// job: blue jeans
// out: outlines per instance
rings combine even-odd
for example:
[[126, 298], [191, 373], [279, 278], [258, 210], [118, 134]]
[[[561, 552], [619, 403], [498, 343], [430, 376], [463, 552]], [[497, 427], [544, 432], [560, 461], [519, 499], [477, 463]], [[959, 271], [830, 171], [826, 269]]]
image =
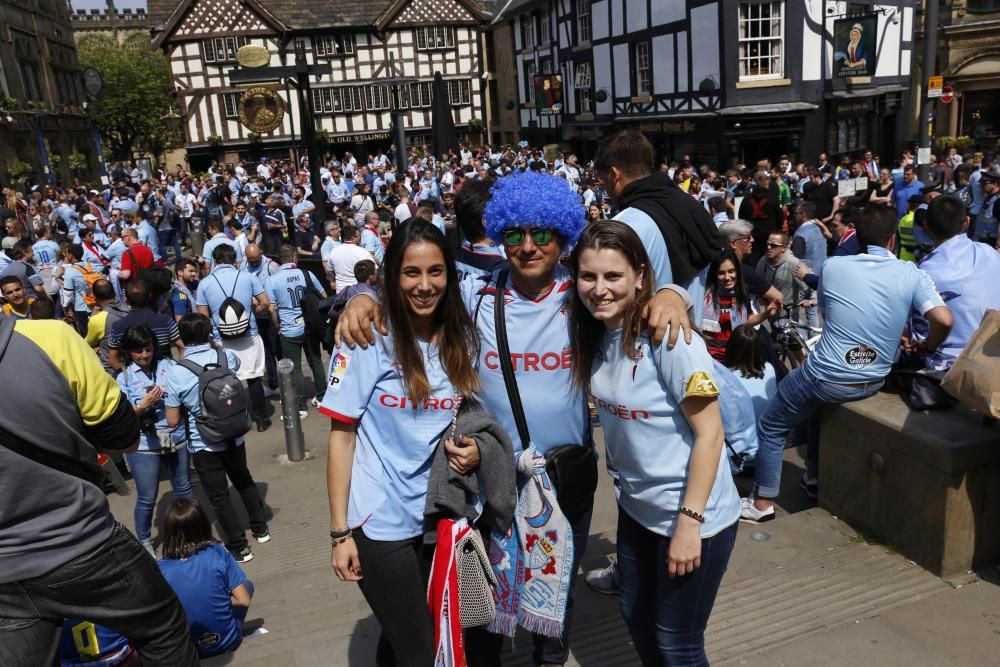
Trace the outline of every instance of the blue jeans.
[[709, 665], [704, 648], [704, 633], [735, 542], [738, 522], [702, 542], [700, 567], [690, 574], [672, 578], [668, 576], [667, 561], [671, 538], [647, 530], [619, 508], [617, 556], [620, 591], [620, 610], [642, 664], [646, 667], [705, 667]]
[[756, 460], [754, 497], [772, 499], [779, 495], [783, 455], [788, 434], [801, 425], [806, 426], [807, 438], [806, 463], [812, 468], [818, 463], [819, 437], [818, 421], [820, 408], [864, 399], [876, 393], [885, 381], [881, 380], [850, 385], [821, 381], [813, 376], [805, 367], [794, 369], [778, 386], [777, 394], [768, 404], [758, 423], [758, 434], [759, 446]]
[[176, 229], [158, 229], [159, 252], [165, 264], [167, 264], [168, 253], [167, 248], [172, 246], [174, 253], [174, 262], [181, 257], [181, 248], [178, 235]]
[[138, 451], [124, 454], [136, 484], [137, 495], [134, 516], [136, 535], [142, 544], [152, 542], [151, 527], [154, 509], [158, 493], [161, 461], [166, 467], [175, 497], [191, 497], [192, 493], [189, 472], [190, 461], [187, 447], [182, 447], [174, 452], [166, 454]]

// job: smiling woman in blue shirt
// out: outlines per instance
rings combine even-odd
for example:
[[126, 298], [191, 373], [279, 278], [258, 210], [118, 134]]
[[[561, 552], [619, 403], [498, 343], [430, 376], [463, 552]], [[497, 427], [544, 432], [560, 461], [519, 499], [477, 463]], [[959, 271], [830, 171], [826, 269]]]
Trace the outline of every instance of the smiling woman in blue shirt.
[[[479, 388], [472, 360], [479, 345], [475, 329], [460, 294], [453, 255], [442, 234], [431, 224], [416, 218], [395, 233], [386, 251], [381, 299], [388, 323], [388, 334], [378, 334], [375, 344], [363, 349], [335, 348], [331, 358], [328, 387], [319, 410], [331, 418], [327, 479], [330, 506], [332, 551], [331, 565], [340, 581], [356, 581], [383, 629], [379, 652], [392, 651], [399, 666], [423, 667], [435, 662], [434, 632], [426, 601], [427, 580], [433, 549], [423, 544], [424, 510], [432, 457], [452, 419], [459, 397], [468, 396]], [[478, 464], [478, 450], [473, 440], [462, 439], [464, 455], [451, 466], [463, 475]]]
[[695, 336], [689, 344], [679, 339], [675, 348], [652, 344], [647, 333], [637, 335], [642, 309], [649, 301], [655, 281], [642, 241], [630, 227], [617, 221], [596, 222], [584, 231], [569, 260], [576, 277], [576, 294], [572, 305], [573, 371], [576, 383], [592, 393], [602, 420], [609, 460], [613, 460], [619, 483], [618, 559], [621, 593], [621, 610], [642, 664], [708, 664], [704, 651], [704, 631], [735, 540], [740, 502], [723, 446], [724, 433], [715, 367], [703, 340]]

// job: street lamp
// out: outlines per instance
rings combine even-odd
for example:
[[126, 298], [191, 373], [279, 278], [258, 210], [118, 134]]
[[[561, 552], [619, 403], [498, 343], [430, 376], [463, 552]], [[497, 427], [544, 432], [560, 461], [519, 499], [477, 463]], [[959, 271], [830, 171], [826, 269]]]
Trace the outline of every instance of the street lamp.
[[183, 117], [175, 112], [174, 108], [171, 107], [170, 112], [161, 117], [161, 120], [167, 128], [172, 134], [176, 134], [180, 130]]

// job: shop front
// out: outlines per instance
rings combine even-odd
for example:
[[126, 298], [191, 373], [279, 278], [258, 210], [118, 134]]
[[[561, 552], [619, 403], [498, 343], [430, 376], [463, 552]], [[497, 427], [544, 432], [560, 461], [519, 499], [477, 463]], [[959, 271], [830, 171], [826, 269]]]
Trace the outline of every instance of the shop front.
[[906, 120], [900, 113], [906, 88], [900, 87], [873, 93], [850, 93], [834, 92], [828, 100], [823, 149], [834, 163], [840, 155], [848, 155], [858, 159], [864, 151], [871, 150], [885, 164], [899, 156], [906, 138]]
[[720, 168], [727, 168], [741, 164], [752, 168], [758, 161], [767, 158], [774, 164], [781, 155], [787, 155], [793, 163], [798, 161], [800, 155], [814, 156], [823, 150], [822, 123], [822, 113], [816, 104], [801, 102], [728, 107], [719, 111], [723, 119], [722, 134], [723, 147], [719, 163]]

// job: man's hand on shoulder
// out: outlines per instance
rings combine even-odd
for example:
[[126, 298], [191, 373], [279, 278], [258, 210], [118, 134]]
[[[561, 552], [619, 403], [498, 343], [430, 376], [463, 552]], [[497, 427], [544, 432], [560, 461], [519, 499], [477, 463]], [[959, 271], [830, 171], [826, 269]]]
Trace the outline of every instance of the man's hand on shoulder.
[[644, 307], [641, 317], [651, 337], [651, 341], [654, 346], [659, 346], [666, 336], [668, 348], [674, 348], [680, 331], [684, 331], [684, 339], [686, 343], [691, 343], [692, 327], [688, 314], [688, 306], [685, 300], [679, 293], [669, 289], [660, 289]]
[[353, 350], [358, 344], [364, 349], [376, 341], [374, 325], [382, 335], [387, 335], [388, 331], [385, 325], [381, 308], [371, 296], [360, 292], [349, 300], [339, 318], [334, 334], [334, 340], [336, 347], [345, 344]]

